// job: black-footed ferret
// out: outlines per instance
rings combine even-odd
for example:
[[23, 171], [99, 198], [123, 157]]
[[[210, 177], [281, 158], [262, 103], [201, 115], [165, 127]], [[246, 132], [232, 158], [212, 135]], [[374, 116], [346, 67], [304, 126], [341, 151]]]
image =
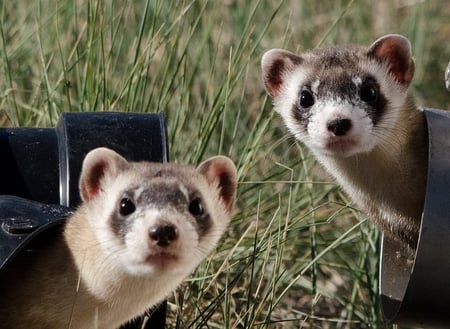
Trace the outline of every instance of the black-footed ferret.
[[61, 238], [52, 241], [13, 263], [0, 284], [0, 327], [5, 328], [34, 328], [59, 329], [114, 328], [144, 313], [147, 309], [163, 300], [182, 282], [213, 249], [228, 226], [236, 192], [236, 168], [229, 158], [221, 156], [214, 157], [200, 164], [196, 169], [183, 165], [140, 162], [128, 162], [114, 151], [104, 148], [99, 148], [89, 152], [84, 160], [79, 186], [83, 203], [67, 221]]
[[409, 40], [400, 35], [385, 35], [368, 47], [354, 45], [316, 49], [297, 55], [284, 50], [273, 49], [264, 54], [262, 61], [262, 71], [265, 88], [272, 99], [276, 110], [282, 117], [286, 125], [296, 138], [305, 144], [357, 205], [363, 209], [384, 232], [415, 248], [417, 243], [425, 195], [428, 159], [428, 137], [424, 113], [416, 107], [408, 93], [408, 88], [413, 78], [415, 67]]

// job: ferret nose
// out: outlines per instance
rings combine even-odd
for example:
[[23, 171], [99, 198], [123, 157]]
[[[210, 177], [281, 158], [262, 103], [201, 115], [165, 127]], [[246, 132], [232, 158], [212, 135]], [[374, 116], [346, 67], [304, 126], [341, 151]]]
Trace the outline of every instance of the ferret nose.
[[166, 247], [169, 245], [178, 238], [178, 231], [176, 227], [174, 225], [170, 224], [164, 224], [162, 225], [154, 226], [149, 228], [149, 236], [158, 246], [162, 247]]
[[327, 123], [327, 127], [328, 131], [332, 132], [335, 136], [343, 136], [351, 129], [352, 125], [351, 120], [349, 119], [334, 119], [336, 120], [332, 120]]

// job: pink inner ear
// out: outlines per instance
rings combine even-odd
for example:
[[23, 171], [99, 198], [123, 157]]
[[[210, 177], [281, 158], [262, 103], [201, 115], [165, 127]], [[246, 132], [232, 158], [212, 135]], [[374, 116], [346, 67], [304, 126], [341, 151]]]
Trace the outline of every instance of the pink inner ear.
[[413, 78], [414, 72], [414, 63], [411, 57], [410, 52], [409, 44], [402, 39], [394, 38], [386, 38], [388, 39], [381, 40], [378, 46], [375, 50], [375, 57], [382, 61], [386, 61], [389, 65], [389, 69], [390, 73], [394, 76], [397, 81], [404, 84], [409, 84]]
[[205, 177], [210, 185], [214, 184], [219, 190], [219, 196], [225, 207], [228, 212], [232, 210], [234, 202], [237, 185], [236, 170], [234, 165], [231, 160], [218, 157], [215, 157], [200, 164], [197, 170], [199, 173]]
[[227, 210], [230, 211], [234, 203], [234, 198], [236, 187], [233, 179], [230, 175], [227, 170], [223, 169], [217, 171], [217, 176], [219, 180], [220, 195], [224, 203]]
[[285, 82], [285, 76], [290, 73], [294, 70], [296, 66], [302, 63], [302, 58], [294, 54], [284, 50], [278, 49], [272, 49], [267, 52], [263, 55], [262, 62], [263, 79], [265, 88], [266, 90], [272, 98], [278, 97], [282, 89], [282, 86]]
[[266, 88], [271, 97], [276, 97], [279, 93], [281, 89], [283, 82], [282, 76], [284, 71], [286, 70], [285, 65], [285, 61], [281, 59], [278, 59], [272, 62], [266, 75], [265, 76], [264, 80]]
[[90, 167], [89, 173], [85, 173], [88, 175], [83, 180], [84, 184], [82, 189], [83, 197], [86, 201], [92, 199], [97, 196], [101, 189], [101, 181], [104, 176], [106, 169], [107, 171], [108, 163], [105, 161], [100, 161], [91, 168]]

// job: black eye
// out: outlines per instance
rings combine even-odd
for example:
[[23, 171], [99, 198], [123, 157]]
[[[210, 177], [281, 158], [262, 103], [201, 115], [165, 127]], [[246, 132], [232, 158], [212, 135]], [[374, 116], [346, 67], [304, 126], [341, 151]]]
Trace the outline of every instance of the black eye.
[[201, 201], [199, 198], [196, 198], [192, 200], [189, 205], [189, 211], [192, 215], [197, 216], [203, 215], [204, 211]]
[[132, 200], [128, 198], [124, 198], [120, 200], [119, 211], [122, 216], [127, 216], [133, 213], [136, 209], [136, 207]]
[[299, 103], [302, 108], [308, 108], [315, 104], [314, 103], [314, 98], [311, 92], [307, 90], [303, 90], [300, 95]]
[[367, 83], [363, 83], [360, 88], [359, 93], [361, 100], [367, 103], [372, 103], [376, 102], [378, 97], [378, 93], [377, 89], [373, 84]]

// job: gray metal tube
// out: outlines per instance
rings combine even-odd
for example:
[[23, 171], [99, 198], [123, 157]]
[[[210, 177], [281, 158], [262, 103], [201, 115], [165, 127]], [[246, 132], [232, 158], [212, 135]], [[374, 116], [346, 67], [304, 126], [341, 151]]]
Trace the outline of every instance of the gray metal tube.
[[426, 328], [450, 328], [450, 112], [425, 108], [424, 112], [427, 120], [429, 139], [429, 163], [427, 187], [419, 241], [414, 260], [407, 258], [404, 254], [405, 250], [401, 245], [385, 236], [383, 240], [380, 272], [381, 304], [383, 315], [386, 321]]

